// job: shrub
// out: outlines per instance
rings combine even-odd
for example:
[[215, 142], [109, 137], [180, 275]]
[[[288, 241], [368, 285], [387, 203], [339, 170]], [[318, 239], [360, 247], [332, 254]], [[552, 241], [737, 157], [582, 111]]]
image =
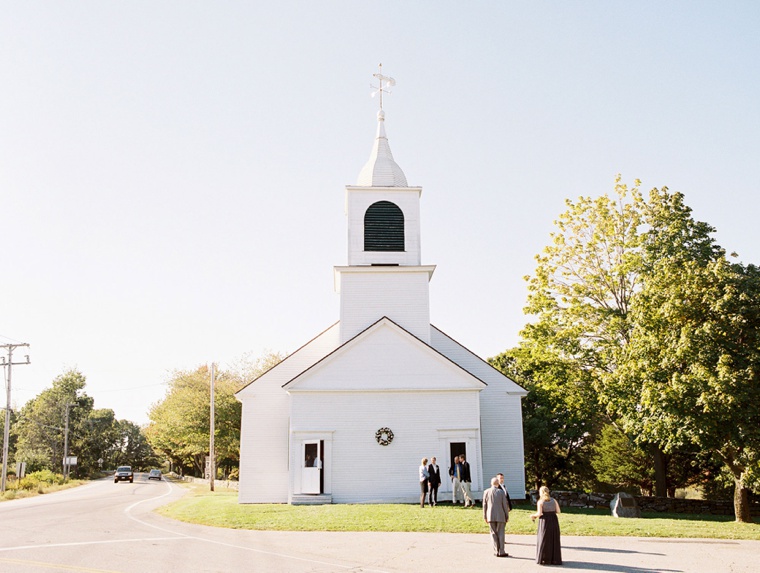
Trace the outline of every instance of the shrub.
[[56, 474], [49, 470], [40, 470], [29, 474], [20, 480], [19, 484], [19, 488], [31, 491], [36, 489], [42, 493], [40, 490], [46, 485], [60, 485], [64, 483], [64, 477], [60, 474]]

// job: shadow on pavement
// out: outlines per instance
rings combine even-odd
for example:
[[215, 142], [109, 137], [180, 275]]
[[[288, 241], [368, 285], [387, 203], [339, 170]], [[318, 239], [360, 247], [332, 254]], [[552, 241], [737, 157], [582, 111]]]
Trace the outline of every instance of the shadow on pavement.
[[596, 563], [572, 561], [564, 561], [563, 566], [543, 566], [546, 567], [554, 567], [566, 569], [579, 569], [597, 571], [603, 571], [619, 573], [685, 573], [681, 569], [670, 569], [638, 567], [627, 565], [617, 565], [600, 563]]

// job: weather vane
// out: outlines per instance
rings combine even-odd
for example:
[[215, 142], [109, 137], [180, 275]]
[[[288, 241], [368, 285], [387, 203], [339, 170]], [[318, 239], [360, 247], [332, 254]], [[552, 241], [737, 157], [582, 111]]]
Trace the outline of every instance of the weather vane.
[[388, 88], [395, 86], [395, 80], [390, 77], [382, 75], [382, 62], [379, 65], [379, 72], [372, 76], [378, 80], [379, 85], [375, 85], [369, 84], [373, 91], [370, 96], [372, 97], [379, 94], [379, 101], [380, 109], [382, 112], [383, 104], [383, 93], [392, 93]]

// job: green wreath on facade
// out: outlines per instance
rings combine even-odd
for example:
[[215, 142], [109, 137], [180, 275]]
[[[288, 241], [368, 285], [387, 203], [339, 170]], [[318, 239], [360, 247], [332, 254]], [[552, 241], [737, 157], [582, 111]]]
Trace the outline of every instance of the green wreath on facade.
[[378, 443], [383, 446], [387, 446], [393, 441], [394, 435], [390, 428], [384, 427], [376, 431], [375, 437]]

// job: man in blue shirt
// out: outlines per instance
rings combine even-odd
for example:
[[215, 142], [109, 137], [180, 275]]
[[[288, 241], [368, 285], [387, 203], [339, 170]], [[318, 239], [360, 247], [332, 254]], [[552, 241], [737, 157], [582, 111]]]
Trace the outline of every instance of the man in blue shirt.
[[455, 456], [452, 462], [452, 465], [449, 470], [449, 473], [452, 480], [452, 505], [458, 503], [461, 496], [460, 475], [460, 471], [461, 467], [459, 463], [459, 456]]

